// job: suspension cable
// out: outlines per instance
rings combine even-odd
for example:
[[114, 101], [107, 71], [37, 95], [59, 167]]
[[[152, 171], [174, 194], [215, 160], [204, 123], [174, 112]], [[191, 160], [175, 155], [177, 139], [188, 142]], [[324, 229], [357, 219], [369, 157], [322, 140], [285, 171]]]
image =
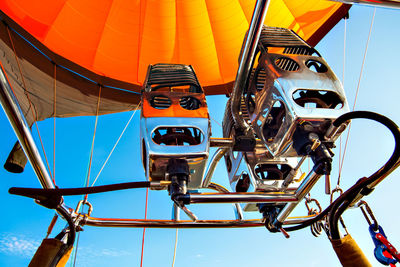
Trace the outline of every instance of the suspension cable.
[[216, 120], [210, 115], [210, 118], [218, 125], [222, 128], [221, 122], [220, 124], [217, 120]]
[[[144, 226], [143, 230], [142, 239], [141, 252], [141, 256], [140, 267], [142, 267], [143, 263], [144, 249], [145, 235], [146, 229]], [[146, 188], [146, 192], [145, 205], [145, 213], [144, 220], [148, 219], [147, 218], [148, 202], [148, 198], [149, 188]]]
[[[373, 26], [376, 11], [376, 7], [374, 9], [370, 25], [369, 33], [368, 36], [364, 53], [359, 77], [356, 91], [355, 98], [353, 104], [352, 111], [354, 111], [356, 104], [359, 92], [361, 81], [363, 74], [364, 67], [369, 44]], [[351, 129], [351, 124], [349, 124], [346, 139], [342, 157], [341, 164], [339, 168], [338, 184], [339, 186], [340, 182], [341, 174], [345, 157]]]
[[[345, 75], [346, 57], [346, 51], [347, 33], [347, 18], [345, 15], [344, 20], [344, 27], [343, 46], [343, 58], [342, 77], [342, 85], [344, 89], [345, 87]], [[338, 170], [339, 170], [341, 165], [342, 151], [342, 136], [340, 136], [339, 141], [339, 147], [338, 166]], [[337, 188], [340, 184], [340, 178], [341, 174], [339, 171], [338, 176]]]
[[175, 240], [174, 249], [173, 256], [172, 267], [174, 267], [175, 263], [177, 249], [178, 237], [178, 228], [176, 228], [175, 236]]
[[17, 55], [16, 50], [10, 31], [8, 24], [6, 28], [7, 30], [10, 42], [12, 46], [15, 58], [21, 77], [23, 85], [24, 93], [28, 101], [29, 105], [29, 110], [31, 110], [33, 119], [33, 123], [34, 123], [37, 130], [41, 146], [49, 172], [50, 175], [53, 179], [49, 164], [47, 156], [45, 151], [44, 146], [39, 129], [37, 122], [38, 117], [36, 109], [33, 105], [30, 99], [25, 80], [20, 63], [19, 59]]
[[[89, 185], [91, 169], [93, 155], [95, 138], [97, 129], [98, 119], [99, 109], [101, 97], [101, 91], [102, 87], [103, 86], [99, 85], [99, 91], [97, 103], [96, 114], [95, 124], [92, 138], [92, 142], [91, 147], [89, 161], [88, 165], [86, 182], [85, 186], [88, 187], [89, 187]], [[87, 193], [84, 197], [84, 202], [87, 200], [88, 196], [88, 194]]]
[[93, 187], [96, 182], [98, 179], [103, 170], [109, 159], [113, 153], [120, 140], [121, 139], [134, 116], [136, 112], [139, 108], [141, 104], [141, 101], [140, 101], [133, 113], [131, 115], [129, 119], [119, 137], [115, 143], [107, 158], [106, 159], [97, 175], [91, 186]]

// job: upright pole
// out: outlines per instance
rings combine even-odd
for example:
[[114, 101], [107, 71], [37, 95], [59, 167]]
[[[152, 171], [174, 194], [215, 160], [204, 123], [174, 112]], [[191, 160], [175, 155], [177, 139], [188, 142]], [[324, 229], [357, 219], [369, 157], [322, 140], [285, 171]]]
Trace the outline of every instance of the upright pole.
[[233, 88], [232, 97], [231, 108], [235, 126], [242, 130], [246, 134], [249, 130], [249, 128], [245, 122], [242, 116], [239, 115], [240, 109], [240, 105], [241, 97], [251, 70], [257, 46], [259, 40], [269, 4], [269, 0], [258, 0], [256, 3], [252, 18], [250, 24], [249, 28], [243, 47], [239, 63], [239, 65], [235, 81]]
[[35, 173], [39, 180], [43, 188], [47, 189], [51, 189], [55, 188], [55, 187], [47, 170], [39, 152], [32, 136], [30, 129], [16, 98], [7, 78], [3, 67], [0, 62], [1, 71], [0, 72], [0, 101], [2, 106], [25, 153], [33, 168]]

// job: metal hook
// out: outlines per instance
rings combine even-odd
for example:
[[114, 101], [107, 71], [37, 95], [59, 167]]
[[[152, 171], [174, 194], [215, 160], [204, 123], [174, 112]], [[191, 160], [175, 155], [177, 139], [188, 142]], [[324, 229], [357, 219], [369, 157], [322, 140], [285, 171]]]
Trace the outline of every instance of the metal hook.
[[377, 220], [368, 204], [364, 201], [362, 200], [357, 203], [358, 208], [359, 206], [363, 214], [369, 225], [369, 226], [374, 225], [373, 231], [377, 231], [379, 230], [379, 225]]
[[331, 191], [330, 203], [334, 202], [333, 201], [333, 197], [336, 192], [338, 192], [340, 197], [341, 194], [342, 196], [343, 191], [337, 184], [336, 188]]
[[[333, 202], [333, 198], [335, 193], [339, 193], [339, 195], [340, 197], [343, 193], [343, 189], [340, 188], [338, 184], [336, 187], [336, 188], [331, 191], [330, 198], [330, 204], [334, 203]], [[344, 222], [342, 217], [340, 217], [339, 220], [341, 224], [347, 235], [349, 234], [346, 226]]]
[[93, 207], [91, 203], [86, 200], [82, 200], [80, 201], [79, 201], [75, 210], [75, 213], [79, 214], [80, 213], [79, 211], [82, 205], [87, 205], [88, 207], [88, 212], [84, 215], [90, 216], [93, 210]]
[[[306, 207], [309, 213], [310, 214], [308, 215], [312, 215], [310, 213], [312, 212], [316, 212], [317, 214], [323, 211], [322, 210], [320, 203], [315, 199], [310, 197], [306, 197], [305, 202]], [[310, 203], [313, 202], [317, 205], [318, 209], [318, 212], [314, 209], [310, 208], [309, 204], [307, 203]], [[314, 214], [316, 213], [312, 213]]]
[[[309, 195], [306, 197], [305, 198], [305, 204], [308, 211], [308, 215], [313, 215], [318, 214], [322, 212], [322, 209], [320, 203]], [[325, 226], [323, 222], [319, 221], [318, 221], [310, 225], [310, 229], [313, 236], [318, 237], [322, 232], [322, 230], [325, 230]], [[315, 202], [316, 206], [317, 206], [318, 210], [315, 208], [311, 208], [308, 204], [312, 202]]]

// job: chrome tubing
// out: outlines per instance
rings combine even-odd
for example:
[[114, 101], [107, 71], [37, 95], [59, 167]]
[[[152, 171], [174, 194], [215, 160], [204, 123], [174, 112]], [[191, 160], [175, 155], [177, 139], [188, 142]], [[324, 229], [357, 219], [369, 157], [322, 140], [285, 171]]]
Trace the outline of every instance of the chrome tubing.
[[[231, 138], [212, 138], [214, 137], [210, 138], [210, 147], [228, 148], [232, 148], [234, 144], [234, 140]], [[256, 139], [256, 148], [265, 148], [265, 145], [263, 141], [259, 139]]]
[[233, 147], [234, 142], [233, 139], [229, 138], [215, 138], [211, 137], [210, 140], [210, 147], [230, 148]]
[[243, 211], [239, 203], [235, 203], [234, 206], [235, 218], [238, 220], [243, 221], [244, 219]]
[[175, 203], [173, 203], [172, 218], [173, 221], [178, 221], [180, 218], [180, 210], [179, 206]]
[[322, 175], [321, 174], [317, 174], [314, 170], [311, 170], [310, 172], [304, 180], [300, 185], [294, 194], [296, 199], [298, 199], [298, 201], [296, 202], [288, 203], [282, 210], [277, 217], [276, 220], [277, 223], [283, 223], [289, 215], [304, 197], [312, 188], [318, 180]]
[[185, 203], [195, 204], [212, 203], [278, 203], [299, 202], [298, 198], [292, 194], [278, 194], [242, 193], [219, 193], [215, 194], [213, 193], [209, 193], [197, 194], [193, 193], [193, 194], [180, 195], [176, 196], [176, 200]]
[[[259, 219], [253, 220], [199, 220], [195, 222], [187, 220], [155, 220], [133, 219], [109, 218], [98, 218], [88, 216], [90, 217], [82, 218], [81, 224], [84, 225], [98, 227], [114, 227], [137, 228], [143, 228], [141, 227], [150, 228], [239, 228], [260, 227], [264, 227], [265, 225], [263, 221]], [[306, 216], [304, 217], [299, 217], [289, 218], [283, 223], [286, 225], [298, 224], [300, 222], [310, 219], [310, 216]]]
[[218, 148], [216, 152], [214, 154], [210, 162], [209, 168], [208, 169], [206, 175], [203, 180], [202, 185], [203, 188], [207, 188], [210, 183], [216, 167], [220, 160], [226, 153], [228, 150], [228, 148]]
[[25, 153], [33, 168], [33, 169], [43, 188], [48, 189], [54, 189], [55, 187], [38, 150], [30, 130], [17, 99], [13, 92], [11, 87], [8, 81], [4, 70], [1, 65], [0, 78], [0, 101], [2, 106]]
[[252, 65], [254, 58], [257, 46], [261, 33], [262, 27], [264, 23], [269, 4], [269, 0], [257, 0], [249, 27], [248, 33], [244, 42], [244, 45], [239, 62], [239, 65], [234, 85], [233, 86], [231, 108], [233, 118], [236, 126], [243, 130], [245, 134], [251, 129], [246, 123], [244, 119], [240, 114], [240, 107], [241, 97], [248, 78], [251, 71]]
[[84, 225], [100, 227], [116, 227], [139, 228], [143, 227], [148, 228], [226, 228], [224, 227], [236, 228], [259, 227], [264, 226], [264, 223], [260, 220], [245, 220], [241, 221], [237, 220], [199, 220], [195, 222], [191, 221], [167, 220], [140, 220], [130, 219], [108, 218], [102, 218], [88, 217], [82, 220], [82, 224]]

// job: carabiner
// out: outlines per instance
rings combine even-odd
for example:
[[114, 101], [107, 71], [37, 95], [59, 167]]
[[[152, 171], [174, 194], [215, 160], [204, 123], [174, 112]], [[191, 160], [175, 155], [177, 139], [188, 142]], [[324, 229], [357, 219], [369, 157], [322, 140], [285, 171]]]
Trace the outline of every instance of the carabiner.
[[[373, 224], [372, 223], [369, 227], [369, 231], [375, 246], [374, 253], [376, 259], [381, 263], [385, 265], [396, 264], [399, 260], [400, 256], [399, 254], [394, 248], [387, 240], [387, 238], [381, 226]], [[387, 257], [384, 254], [385, 251], [389, 252], [391, 256], [395, 257], [395, 259]], [[375, 229], [379, 229], [377, 231], [373, 230]]]
[[[367, 202], [364, 201], [362, 200], [357, 203], [358, 208], [359, 206], [365, 218], [370, 226], [373, 225], [375, 226], [374, 231], [378, 231], [378, 227], [379, 225], [371, 209], [367, 203]], [[364, 208], [365, 206], [365, 210]]]
[[82, 205], [86, 205], [88, 206], [88, 210], [87, 214], [84, 215], [90, 216], [93, 210], [93, 206], [86, 200], [80, 200], [77, 205], [76, 210], [75, 208], [75, 213], [80, 214], [80, 209]]

